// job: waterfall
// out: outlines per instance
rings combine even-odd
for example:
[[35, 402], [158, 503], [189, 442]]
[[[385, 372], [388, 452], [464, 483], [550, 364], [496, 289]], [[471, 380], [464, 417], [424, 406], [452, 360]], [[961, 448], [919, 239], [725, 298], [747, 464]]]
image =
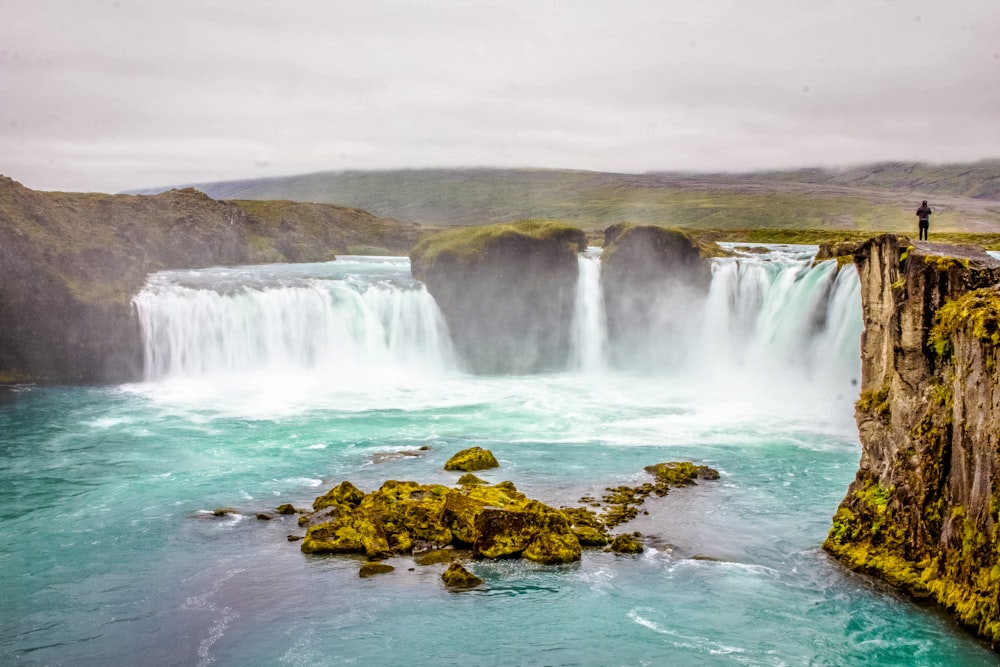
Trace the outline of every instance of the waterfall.
[[437, 372], [453, 369], [455, 364], [446, 325], [435, 303], [421, 283], [407, 284], [384, 280], [384, 275], [322, 275], [323, 268], [316, 268], [317, 276], [297, 275], [302, 266], [290, 266], [287, 276], [274, 266], [257, 273], [244, 269], [206, 271], [193, 282], [188, 279], [192, 272], [163, 272], [152, 277], [135, 301], [145, 341], [145, 373], [147, 380], [255, 372], [329, 372], [334, 378], [367, 373], [386, 367], [409, 368], [419, 372]]
[[[328, 264], [245, 267], [156, 273], [135, 300], [145, 340], [145, 371], [147, 380], [258, 373], [272, 377], [307, 372], [327, 383], [340, 381], [347, 390], [360, 378], [401, 372], [419, 380], [459, 369], [442, 314], [424, 286], [410, 277], [407, 259], [346, 258]], [[649, 321], [664, 328], [645, 338], [657, 349], [628, 351], [641, 365], [628, 366], [631, 371], [733, 385], [752, 379], [766, 384], [817, 385], [833, 396], [855, 397], [860, 370], [859, 337], [862, 328], [859, 285], [855, 270], [838, 270], [835, 262], [813, 263], [811, 253], [775, 251], [766, 254], [714, 259], [708, 293], [701, 301], [665, 309]], [[568, 371], [592, 374], [623, 370], [609, 348], [602, 291], [599, 249], [580, 254]]]
[[579, 273], [577, 284], [574, 319], [572, 327], [572, 351], [571, 362], [577, 370], [590, 373], [602, 371], [606, 368], [607, 334], [603, 298], [600, 286], [600, 262], [599, 249], [594, 248], [580, 254], [578, 259]]

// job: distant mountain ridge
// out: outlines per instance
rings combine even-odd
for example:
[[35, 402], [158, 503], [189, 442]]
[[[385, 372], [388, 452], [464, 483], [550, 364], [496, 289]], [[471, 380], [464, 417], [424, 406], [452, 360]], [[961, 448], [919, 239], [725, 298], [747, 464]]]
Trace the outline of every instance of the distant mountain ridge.
[[[591, 231], [624, 221], [704, 228], [818, 228], [905, 232], [913, 226], [913, 211], [922, 199], [936, 199], [932, 229], [962, 232], [1000, 232], [1000, 159], [967, 164], [937, 165], [909, 162], [888, 162], [841, 169], [801, 169], [765, 172], [704, 174], [672, 172], [632, 174], [546, 169], [510, 169], [488, 168], [324, 172], [292, 176], [191, 184], [213, 198], [225, 200], [285, 200], [335, 204], [363, 209], [379, 216], [428, 225], [474, 225], [530, 218], [566, 220]], [[153, 188], [141, 193], [160, 192], [168, 188]]]

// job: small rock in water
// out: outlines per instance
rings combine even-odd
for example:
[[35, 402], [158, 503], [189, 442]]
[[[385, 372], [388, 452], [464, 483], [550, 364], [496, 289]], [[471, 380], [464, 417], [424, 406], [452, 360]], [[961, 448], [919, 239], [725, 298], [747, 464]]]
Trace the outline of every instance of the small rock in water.
[[634, 535], [630, 534], [623, 534], [615, 537], [610, 546], [605, 551], [613, 552], [619, 554], [638, 554], [644, 552], [644, 546], [638, 541]]
[[269, 521], [273, 519], [273, 518], [270, 514], [261, 512], [256, 514], [256, 518], [259, 520], [265, 521]]
[[459, 563], [452, 563], [446, 571], [442, 575], [442, 579], [446, 586], [450, 588], [461, 589], [472, 588], [480, 585], [485, 582], [473, 574], [466, 569]]
[[291, 504], [285, 503], [276, 508], [276, 512], [281, 515], [290, 515], [300, 513], [300, 510], [298, 510]]
[[476, 446], [458, 452], [449, 459], [444, 466], [446, 470], [471, 472], [473, 471], [499, 467], [499, 464], [492, 452], [486, 449]]
[[226, 507], [218, 508], [212, 511], [212, 515], [216, 517], [222, 517], [230, 515], [237, 515], [240, 513], [237, 509]]
[[395, 567], [379, 562], [366, 562], [361, 567], [359, 571], [359, 576], [365, 578], [394, 571]]
[[304, 539], [304, 536], [294, 535], [287, 535], [287, 541], [292, 542], [298, 541]]

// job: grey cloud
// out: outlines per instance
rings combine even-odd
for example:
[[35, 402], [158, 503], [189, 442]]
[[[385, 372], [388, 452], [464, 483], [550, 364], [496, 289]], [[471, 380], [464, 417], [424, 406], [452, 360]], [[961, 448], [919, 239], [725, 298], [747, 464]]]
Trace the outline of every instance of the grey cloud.
[[966, 160], [1000, 155], [995, 119], [1000, 116], [1000, 9], [993, 0], [803, 2], [796, 0], [601, 3], [597, 2], [299, 2], [158, 0], [81, 3], [0, 0], [0, 76], [0, 171], [35, 187], [116, 190], [149, 185], [347, 168], [484, 165], [561, 167], [637, 171], [668, 169], [734, 170], [889, 159]]

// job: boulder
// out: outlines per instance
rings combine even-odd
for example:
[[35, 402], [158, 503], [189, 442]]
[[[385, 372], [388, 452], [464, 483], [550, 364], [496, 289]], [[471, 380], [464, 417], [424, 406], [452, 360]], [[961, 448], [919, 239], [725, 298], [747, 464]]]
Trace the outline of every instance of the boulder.
[[463, 471], [468, 472], [499, 467], [499, 463], [491, 451], [477, 446], [460, 451], [453, 456], [445, 463], [444, 470], [457, 471]]
[[478, 578], [459, 563], [452, 563], [442, 575], [442, 580], [447, 587], [457, 589], [462, 589], [473, 588], [484, 583], [482, 579]]
[[355, 507], [364, 498], [365, 494], [348, 481], [344, 481], [324, 495], [315, 499], [313, 505], [313, 510], [318, 510], [332, 506], [340, 506]]
[[387, 564], [373, 561], [370, 561], [362, 564], [359, 570], [359, 577], [364, 578], [392, 572], [395, 568]]
[[618, 554], [636, 554], [641, 553], [645, 550], [643, 545], [633, 534], [622, 534], [615, 536], [607, 550]]

